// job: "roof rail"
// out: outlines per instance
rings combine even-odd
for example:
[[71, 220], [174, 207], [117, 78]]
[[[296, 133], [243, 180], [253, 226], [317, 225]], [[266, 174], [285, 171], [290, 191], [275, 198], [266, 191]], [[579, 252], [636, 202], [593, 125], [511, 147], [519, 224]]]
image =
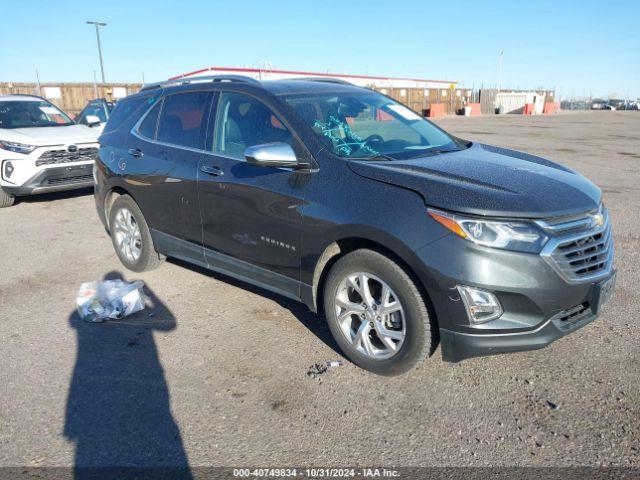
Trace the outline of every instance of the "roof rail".
[[216, 82], [239, 82], [253, 84], [260, 84], [260, 81], [250, 77], [241, 75], [215, 75], [213, 76], [204, 76], [185, 78], [181, 78], [148, 84], [143, 85], [140, 91], [144, 91], [154, 89], [195, 83]]
[[346, 85], [355, 86], [354, 84], [347, 81], [331, 77], [302, 77], [298, 78], [291, 79], [294, 80], [311, 81], [318, 82], [331, 83], [342, 84]]

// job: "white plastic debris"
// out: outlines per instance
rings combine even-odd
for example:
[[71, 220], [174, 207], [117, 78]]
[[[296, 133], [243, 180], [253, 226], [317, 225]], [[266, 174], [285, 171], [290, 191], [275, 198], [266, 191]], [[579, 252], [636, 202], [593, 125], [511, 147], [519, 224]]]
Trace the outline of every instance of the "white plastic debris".
[[76, 300], [77, 310], [81, 318], [89, 322], [102, 322], [108, 319], [120, 319], [142, 310], [145, 308], [146, 298], [143, 289], [144, 283], [140, 281], [130, 283], [119, 280], [107, 280], [95, 282], [83, 283], [80, 287]]

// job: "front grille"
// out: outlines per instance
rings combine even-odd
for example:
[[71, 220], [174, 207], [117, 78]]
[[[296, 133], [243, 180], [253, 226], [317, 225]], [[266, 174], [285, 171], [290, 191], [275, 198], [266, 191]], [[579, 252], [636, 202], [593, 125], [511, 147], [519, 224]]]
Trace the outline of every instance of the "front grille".
[[79, 183], [93, 182], [93, 177], [92, 173], [87, 175], [82, 175], [69, 177], [55, 178], [50, 178], [46, 181], [48, 185], [63, 185]]
[[609, 254], [612, 248], [612, 244], [610, 240], [611, 234], [611, 229], [610, 227], [603, 231], [579, 239], [561, 243], [557, 248], [557, 262], [572, 272], [578, 277], [597, 272], [605, 268], [610, 256]]
[[[537, 222], [546, 230], [558, 235], [550, 240], [542, 251], [543, 258], [566, 280], [571, 283], [580, 283], [590, 281], [607, 275], [610, 271], [613, 263], [614, 251], [614, 244], [612, 236], [612, 230], [607, 211], [601, 207], [598, 212], [589, 213], [578, 218], [571, 218], [564, 222]], [[603, 217], [601, 225], [594, 221], [599, 214]]]
[[98, 151], [98, 147], [91, 147], [87, 148], [80, 148], [77, 152], [71, 153], [65, 150], [53, 150], [45, 152], [41, 156], [36, 162], [37, 167], [44, 165], [60, 164], [94, 160], [97, 158]]

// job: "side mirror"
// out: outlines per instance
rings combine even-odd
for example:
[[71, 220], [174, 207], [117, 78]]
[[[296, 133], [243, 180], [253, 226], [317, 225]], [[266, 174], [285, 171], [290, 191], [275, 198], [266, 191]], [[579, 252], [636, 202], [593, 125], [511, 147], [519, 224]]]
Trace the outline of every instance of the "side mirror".
[[100, 118], [94, 115], [86, 115], [85, 119], [87, 126], [91, 127], [96, 126], [101, 124], [101, 122]]
[[246, 161], [250, 164], [261, 166], [270, 167], [301, 168], [307, 165], [299, 162], [293, 149], [289, 144], [281, 142], [273, 142], [247, 147], [244, 153]]

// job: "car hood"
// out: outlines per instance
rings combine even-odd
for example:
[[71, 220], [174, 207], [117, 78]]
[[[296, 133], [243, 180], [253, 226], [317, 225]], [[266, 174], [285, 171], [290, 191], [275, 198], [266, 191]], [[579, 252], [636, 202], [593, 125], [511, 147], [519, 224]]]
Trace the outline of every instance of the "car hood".
[[68, 125], [70, 126], [39, 127], [8, 129], [0, 129], [0, 140], [25, 144], [30, 145], [43, 146], [64, 145], [74, 143], [96, 143], [100, 132], [84, 125]]
[[410, 189], [420, 193], [428, 206], [459, 212], [481, 215], [529, 218], [543, 218], [574, 214], [597, 208], [601, 198], [601, 191], [597, 186], [575, 171], [540, 157], [498, 147], [481, 144], [474, 144], [464, 150], [405, 160], [382, 162], [351, 161], [348, 166], [357, 174], [370, 179]]

